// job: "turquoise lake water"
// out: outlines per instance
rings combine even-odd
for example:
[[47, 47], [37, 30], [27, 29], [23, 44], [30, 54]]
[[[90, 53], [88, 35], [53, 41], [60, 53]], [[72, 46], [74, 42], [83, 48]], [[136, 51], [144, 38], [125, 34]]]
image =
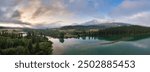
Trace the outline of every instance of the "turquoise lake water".
[[62, 40], [55, 38], [53, 38], [49, 37], [49, 40], [53, 42], [53, 54], [56, 55], [150, 55], [150, 38], [146, 38], [138, 40], [130, 41], [108, 41], [104, 39], [100, 39], [90, 38], [86, 37], [85, 39], [80, 38], [80, 39], [71, 38]]

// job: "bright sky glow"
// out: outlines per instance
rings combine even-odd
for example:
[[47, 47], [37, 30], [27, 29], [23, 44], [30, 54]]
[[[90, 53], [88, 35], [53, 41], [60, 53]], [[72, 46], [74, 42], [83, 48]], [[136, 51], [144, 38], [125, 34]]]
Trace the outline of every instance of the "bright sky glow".
[[52, 27], [59, 26], [69, 25], [77, 23], [81, 23], [92, 20], [106, 21], [107, 20], [120, 22], [124, 22], [134, 24], [148, 26], [150, 26], [150, 0], [0, 0], [0, 26], [11, 27], [29, 27], [36, 26], [34, 27], [39, 27], [41, 26], [39, 25]]

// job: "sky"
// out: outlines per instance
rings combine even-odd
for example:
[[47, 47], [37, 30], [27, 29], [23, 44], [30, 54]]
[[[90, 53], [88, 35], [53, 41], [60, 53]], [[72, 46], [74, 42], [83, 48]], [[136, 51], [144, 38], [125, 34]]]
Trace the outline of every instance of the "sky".
[[146, 26], [150, 26], [150, 0], [0, 0], [0, 26], [7, 27], [27, 27], [31, 28], [54, 27], [62, 26], [67, 25], [78, 24], [86, 22], [93, 20], [97, 20], [100, 22], [123, 22], [138, 25]]

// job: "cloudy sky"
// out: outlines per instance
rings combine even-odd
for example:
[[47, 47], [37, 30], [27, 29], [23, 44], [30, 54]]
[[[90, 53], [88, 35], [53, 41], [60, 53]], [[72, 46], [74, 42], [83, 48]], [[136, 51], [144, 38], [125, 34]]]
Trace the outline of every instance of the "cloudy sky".
[[55, 27], [60, 26], [69, 25], [77, 23], [83, 23], [91, 20], [106, 21], [124, 22], [134, 24], [146, 26], [150, 26], [150, 0], [0, 0], [0, 26], [9, 27], [28, 27], [32, 28], [37, 27], [37, 28], [44, 27]]

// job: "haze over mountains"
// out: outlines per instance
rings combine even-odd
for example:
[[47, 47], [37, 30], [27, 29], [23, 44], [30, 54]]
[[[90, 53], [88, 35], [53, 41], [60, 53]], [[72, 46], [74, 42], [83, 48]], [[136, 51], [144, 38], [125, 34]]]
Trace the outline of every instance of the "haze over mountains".
[[95, 25], [108, 26], [127, 26], [132, 24], [130, 24], [119, 22], [107, 21], [102, 22], [104, 21], [92, 20], [84, 23], [78, 24], [81, 25], [87, 26], [91, 25]]
[[[60, 28], [60, 27], [79, 27], [79, 26], [82, 26], [82, 27], [84, 26], [84, 27], [94, 27], [96, 28], [99, 27], [99, 28], [110, 28], [110, 27], [130, 26], [131, 24], [128, 24], [128, 23], [121, 23], [121, 22], [110, 22], [110, 21], [109, 22], [107, 21], [107, 22], [102, 22], [97, 20], [86, 21], [88, 22], [80, 23], [79, 25], [78, 23], [72, 24], [71, 25], [62, 26], [59, 23], [58, 24], [57, 23], [52, 25], [50, 23], [49, 25], [42, 25], [42, 24], [38, 26], [35, 26], [34, 29]], [[0, 28], [20, 28], [20, 27], [0, 27]], [[26, 26], [25, 28], [27, 28]], [[21, 27], [21, 28], [23, 28]]]
[[[97, 24], [116, 22], [126, 23], [138, 25], [143, 26], [150, 26], [150, 0], [0, 0], [0, 26], [7, 27], [16, 27], [23, 28], [27, 27], [28, 28], [52, 28], [64, 26], [69, 25], [76, 25], [81, 24], [86, 25]], [[101, 22], [99, 23], [99, 20], [106, 20], [106, 22]], [[98, 23], [97, 21], [98, 19]]]
[[[80, 23], [75, 23], [70, 25], [60, 26], [62, 25], [58, 23], [51, 25], [53, 24], [45, 25], [43, 24], [36, 26], [35, 25], [33, 29], [43, 29], [56, 28], [60, 28], [65, 29], [65, 28], [69, 29], [74, 28], [88, 28], [93, 29], [91, 28], [96, 29], [102, 29], [114, 27], [129, 26], [133, 25], [134, 24], [124, 23], [118, 22], [108, 21], [102, 22], [104, 21], [99, 21], [95, 19], [93, 20], [82, 23], [78, 24]], [[10, 29], [21, 28], [29, 28], [27, 27], [2, 27], [1, 25], [0, 29], [7, 29], [12, 28]]]

